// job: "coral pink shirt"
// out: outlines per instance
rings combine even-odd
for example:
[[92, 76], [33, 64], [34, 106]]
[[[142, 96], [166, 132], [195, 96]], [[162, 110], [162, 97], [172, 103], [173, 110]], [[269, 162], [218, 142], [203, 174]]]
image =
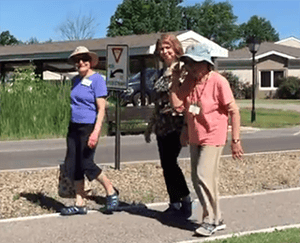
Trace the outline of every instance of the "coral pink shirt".
[[[196, 85], [186, 98], [184, 103], [186, 110], [190, 144], [207, 145], [211, 145], [215, 146], [220, 145], [225, 145], [227, 137], [228, 121], [228, 104], [234, 100], [234, 98], [228, 81], [223, 76], [216, 72], [211, 72], [208, 77], [208, 80], [202, 83]], [[190, 105], [196, 103], [201, 109], [200, 114], [196, 115], [189, 112]]]

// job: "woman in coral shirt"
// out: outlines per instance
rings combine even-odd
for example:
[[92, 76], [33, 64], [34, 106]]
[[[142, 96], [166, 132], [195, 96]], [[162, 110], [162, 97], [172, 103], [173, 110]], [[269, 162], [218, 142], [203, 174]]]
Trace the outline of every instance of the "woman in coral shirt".
[[188, 74], [184, 82], [181, 86], [174, 84], [171, 88], [171, 101], [174, 108], [179, 110], [184, 109], [186, 114], [186, 130], [182, 132], [181, 140], [183, 144], [190, 144], [192, 174], [193, 185], [203, 209], [202, 224], [195, 232], [200, 235], [209, 236], [218, 230], [225, 229], [226, 226], [221, 218], [218, 195], [218, 167], [223, 148], [227, 140], [228, 120], [228, 116], [231, 115], [232, 127], [232, 140], [231, 145], [233, 158], [237, 158], [241, 159], [243, 152], [240, 140], [240, 114], [228, 82], [223, 76], [213, 70], [214, 64], [211, 59], [209, 48], [205, 45], [196, 44], [188, 47], [185, 54], [179, 59], [184, 62]]

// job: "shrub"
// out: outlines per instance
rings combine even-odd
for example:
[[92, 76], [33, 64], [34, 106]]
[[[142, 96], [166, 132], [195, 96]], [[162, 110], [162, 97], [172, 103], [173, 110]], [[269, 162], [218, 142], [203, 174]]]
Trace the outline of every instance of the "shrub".
[[276, 98], [283, 99], [299, 99], [300, 97], [300, 79], [297, 77], [289, 76], [291, 77], [285, 77], [281, 78], [278, 80], [279, 84], [279, 86], [276, 92]]
[[251, 89], [252, 91], [252, 86], [249, 82], [245, 83], [244, 82], [240, 82], [238, 76], [235, 75], [231, 72], [222, 72], [221, 75], [223, 76], [229, 81], [234, 97], [238, 99], [247, 99], [251, 98], [252, 94]]

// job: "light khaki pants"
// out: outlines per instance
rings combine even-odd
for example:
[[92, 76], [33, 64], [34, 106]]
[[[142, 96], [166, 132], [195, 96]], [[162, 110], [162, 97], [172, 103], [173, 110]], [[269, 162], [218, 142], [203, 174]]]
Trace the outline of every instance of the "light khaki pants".
[[212, 224], [218, 224], [221, 218], [221, 214], [219, 205], [218, 186], [218, 179], [219, 175], [218, 168], [220, 159], [224, 146], [208, 146], [206, 145], [202, 146], [194, 144], [190, 144], [191, 162], [191, 173], [193, 185], [203, 209], [202, 221]]

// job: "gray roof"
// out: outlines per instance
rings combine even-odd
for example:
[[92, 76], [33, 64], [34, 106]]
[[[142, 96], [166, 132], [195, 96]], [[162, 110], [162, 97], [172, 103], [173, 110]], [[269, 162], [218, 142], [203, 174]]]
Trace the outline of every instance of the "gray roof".
[[[141, 56], [150, 55], [154, 53], [156, 42], [160, 37], [162, 33], [151, 33], [153, 34], [136, 35], [112, 37], [97, 39], [74, 41], [57, 42], [37, 44], [28, 45], [0, 46], [0, 62], [13, 62], [37, 60], [51, 61], [52, 60], [66, 60], [73, 50], [78, 46], [86, 46], [91, 51], [96, 52], [101, 60], [104, 60], [106, 56], [106, 51], [107, 45], [128, 45], [129, 49], [129, 56], [133, 57], [136, 56]], [[181, 42], [187, 44], [192, 42], [207, 43], [212, 48], [215, 57], [220, 56], [227, 56], [228, 52], [226, 49], [193, 31], [189, 30], [184, 31], [168, 32], [170, 34], [176, 35]]]
[[[265, 43], [261, 43], [260, 47], [257, 53], [256, 54], [256, 58], [258, 58], [274, 54], [282, 56], [284, 56], [289, 59], [300, 58], [300, 48], [291, 47], [279, 44], [277, 44], [269, 42], [263, 42]], [[227, 59], [250, 59], [252, 58], [252, 54], [247, 47], [238, 50], [230, 51]], [[219, 58], [223, 60], [225, 59], [223, 58]]]
[[[129, 46], [130, 51], [129, 55], [131, 56], [148, 55], [150, 46], [156, 43], [157, 39], [161, 36], [161, 33], [152, 33], [154, 34], [136, 35], [127, 36], [109, 37], [106, 38], [74, 41], [57, 42], [38, 44], [26, 45], [4, 46], [0, 46], [0, 61], [20, 61], [34, 59], [34, 60], [43, 59], [49, 60], [50, 59], [67, 59], [71, 52], [78, 46], [86, 46], [89, 50], [97, 53], [100, 58], [106, 56], [106, 46], [110, 44], [115, 45], [123, 45], [125, 44]], [[178, 31], [176, 32], [169, 32], [177, 36], [187, 31]]]

